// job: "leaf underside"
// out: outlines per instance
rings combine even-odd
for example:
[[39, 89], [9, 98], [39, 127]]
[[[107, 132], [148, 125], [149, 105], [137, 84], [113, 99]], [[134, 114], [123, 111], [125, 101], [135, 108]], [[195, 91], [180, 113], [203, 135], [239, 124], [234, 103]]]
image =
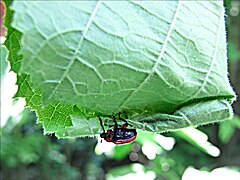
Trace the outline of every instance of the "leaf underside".
[[[114, 113], [124, 112], [131, 125], [137, 128], [149, 131], [158, 132], [170, 131], [189, 126], [196, 126], [231, 119], [233, 113], [230, 105], [235, 97], [227, 76], [226, 37], [224, 19], [224, 10], [222, 2], [218, 1], [209, 2], [205, 1], [194, 2], [180, 1], [158, 1], [149, 3], [139, 1], [129, 2], [125, 1], [117, 2], [100, 1], [82, 2], [26, 2], [13, 2], [12, 8], [14, 12], [12, 33], [8, 38], [9, 58], [12, 66], [12, 70], [18, 73], [18, 92], [16, 96], [26, 98], [27, 104], [37, 112], [39, 122], [43, 124], [46, 133], [55, 132], [58, 137], [70, 137], [92, 135], [98, 134], [102, 132], [97, 115], [102, 115], [106, 129], [112, 122], [110, 115]], [[16, 48], [9, 48], [14, 43]], [[20, 55], [15, 55], [20, 48]]]

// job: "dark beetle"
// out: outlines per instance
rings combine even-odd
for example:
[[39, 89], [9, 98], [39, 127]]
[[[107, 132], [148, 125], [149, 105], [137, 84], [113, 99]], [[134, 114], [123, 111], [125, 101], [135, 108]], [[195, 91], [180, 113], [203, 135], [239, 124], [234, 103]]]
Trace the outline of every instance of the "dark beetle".
[[135, 140], [137, 135], [136, 129], [128, 129], [127, 127], [129, 124], [126, 120], [120, 117], [120, 112], [119, 115], [119, 120], [121, 120], [125, 122], [122, 126], [123, 127], [118, 127], [117, 121], [116, 120], [115, 115], [111, 116], [113, 117], [114, 125], [113, 129], [110, 129], [105, 132], [105, 130], [101, 119], [99, 115], [98, 117], [99, 117], [100, 124], [103, 130], [103, 133], [100, 134], [100, 137], [105, 139], [108, 142], [112, 142], [115, 144], [122, 144], [129, 143]]

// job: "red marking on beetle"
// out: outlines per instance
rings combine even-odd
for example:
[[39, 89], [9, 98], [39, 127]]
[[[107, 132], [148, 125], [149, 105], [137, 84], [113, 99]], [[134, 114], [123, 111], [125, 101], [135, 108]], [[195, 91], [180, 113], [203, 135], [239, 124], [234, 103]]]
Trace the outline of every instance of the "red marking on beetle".
[[135, 140], [136, 139], [136, 135], [133, 136], [133, 137], [129, 139], [121, 140], [113, 141], [114, 144], [122, 144], [129, 143]]

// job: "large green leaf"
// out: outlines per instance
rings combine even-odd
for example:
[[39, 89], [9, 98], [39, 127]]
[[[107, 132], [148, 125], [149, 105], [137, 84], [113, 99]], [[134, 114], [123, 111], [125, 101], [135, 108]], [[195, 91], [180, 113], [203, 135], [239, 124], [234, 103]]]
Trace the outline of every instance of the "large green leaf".
[[[78, 2], [26, 2], [22, 1], [13, 3], [14, 17], [13, 26], [22, 33], [21, 46], [21, 52], [23, 59], [20, 72], [29, 74], [34, 85], [28, 80], [32, 90], [39, 89], [39, 98], [43, 98], [39, 105], [43, 104], [50, 109], [45, 112], [43, 117], [39, 114], [40, 119], [49, 133], [57, 131], [59, 136], [79, 136], [99, 133], [101, 129], [94, 113], [106, 116], [122, 111], [126, 112], [133, 126], [150, 131], [161, 132], [173, 130], [191, 125], [195, 126], [232, 118], [232, 110], [230, 105], [235, 97], [227, 76], [226, 37], [224, 21], [224, 10], [222, 2], [217, 1], [207, 2], [170, 1], [142, 2], [138, 1], [130, 2], [125, 1], [117, 2], [100, 1]], [[86, 112], [93, 112], [92, 118], [88, 116]], [[39, 106], [38, 113], [42, 111]], [[106, 121], [111, 120], [106, 117]]]

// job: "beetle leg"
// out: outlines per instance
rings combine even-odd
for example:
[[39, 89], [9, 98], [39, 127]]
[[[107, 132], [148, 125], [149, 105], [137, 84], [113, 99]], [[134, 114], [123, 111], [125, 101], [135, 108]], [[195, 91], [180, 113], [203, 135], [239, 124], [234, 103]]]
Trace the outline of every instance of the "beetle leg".
[[125, 122], [126, 123], [122, 125], [122, 128], [123, 136], [125, 139], [125, 135], [126, 129], [129, 124], [129, 123], [119, 115], [121, 114], [119, 111], [118, 116], [119, 116], [119, 120], [121, 120]]
[[98, 117], [100, 122], [100, 124], [102, 128], [104, 133], [105, 133], [105, 130], [101, 119], [99, 115]]
[[112, 115], [112, 116], [114, 123], [114, 128], [117, 128], [118, 126], [115, 116], [116, 115]]
[[126, 123], [128, 122], [120, 116], [121, 113], [119, 111], [118, 116], [120, 121], [121, 120], [125, 122]]
[[121, 120], [125, 122], [125, 123], [122, 127], [122, 129], [126, 129], [129, 124], [127, 121], [120, 116], [121, 113], [120, 112], [118, 113], [119, 119], [120, 120]]
[[114, 137], [115, 139], [116, 135], [118, 125], [116, 120], [115, 115], [112, 115], [114, 123], [114, 130], [113, 128], [114, 133]]

